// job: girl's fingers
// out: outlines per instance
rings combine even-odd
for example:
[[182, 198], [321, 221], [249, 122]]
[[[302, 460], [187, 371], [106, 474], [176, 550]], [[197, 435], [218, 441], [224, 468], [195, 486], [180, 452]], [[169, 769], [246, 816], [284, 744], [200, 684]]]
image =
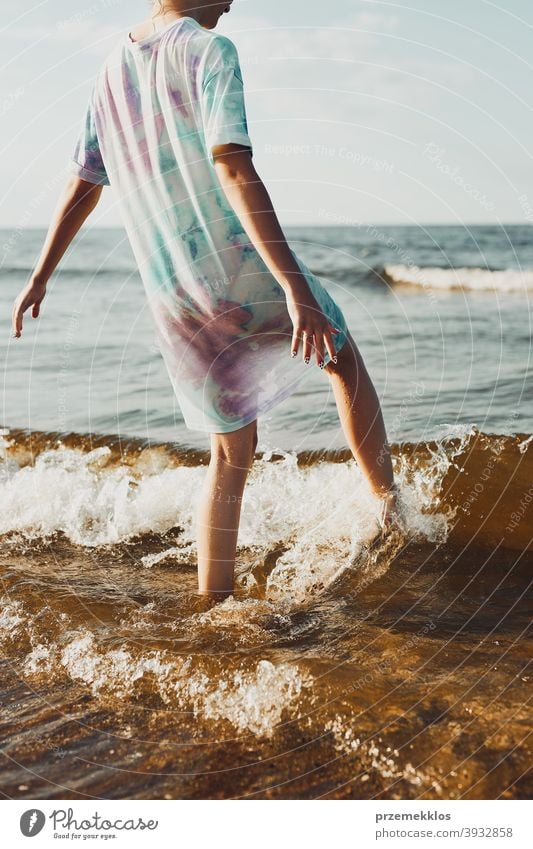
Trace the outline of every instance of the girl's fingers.
[[294, 328], [291, 344], [291, 356], [296, 357], [298, 353], [299, 345], [301, 337], [301, 332], [298, 328]]
[[16, 306], [14, 317], [14, 335], [18, 337], [22, 331], [23, 323], [23, 314], [27, 307], [25, 299]]
[[313, 335], [305, 333], [304, 337], [303, 352], [303, 356], [305, 364], [309, 364], [311, 357], [312, 353], [312, 349]]
[[15, 302], [13, 306], [12, 315], [12, 332], [14, 337], [17, 333], [17, 316], [19, 307], [18, 306], [17, 302]]
[[297, 357], [301, 340], [302, 344], [302, 356], [306, 364], [310, 363], [313, 351], [315, 349], [316, 362], [318, 366], [324, 368], [325, 352], [327, 351], [331, 359], [335, 361], [337, 356], [332, 334], [337, 334], [343, 332], [328, 321], [323, 329], [310, 330], [306, 331], [295, 327], [294, 330], [291, 343], [291, 357]]
[[325, 334], [325, 341], [328, 352], [331, 359], [335, 361], [337, 356], [335, 347], [331, 333], [328, 329]]
[[20, 305], [16, 312], [15, 319], [15, 334], [18, 336], [22, 330], [23, 320], [23, 307], [24, 306]]
[[317, 365], [323, 367], [324, 363], [324, 341], [322, 333], [319, 329], [314, 334], [315, 343], [316, 361]]

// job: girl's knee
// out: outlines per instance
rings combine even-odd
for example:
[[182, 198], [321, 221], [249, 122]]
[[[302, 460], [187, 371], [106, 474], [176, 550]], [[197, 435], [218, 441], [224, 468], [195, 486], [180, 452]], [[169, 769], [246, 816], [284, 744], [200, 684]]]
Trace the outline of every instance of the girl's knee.
[[215, 462], [222, 462], [236, 468], [247, 470], [252, 466], [258, 442], [257, 427], [257, 420], [236, 431], [228, 433], [212, 434], [211, 459]]

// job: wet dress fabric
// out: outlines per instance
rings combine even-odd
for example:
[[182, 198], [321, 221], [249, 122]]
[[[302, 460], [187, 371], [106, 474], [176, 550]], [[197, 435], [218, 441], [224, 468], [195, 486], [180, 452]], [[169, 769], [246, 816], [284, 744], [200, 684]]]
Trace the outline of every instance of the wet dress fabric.
[[[217, 433], [235, 431], [268, 412], [294, 392], [314, 367], [303, 363], [301, 353], [295, 360], [289, 356], [293, 331], [284, 292], [260, 256], [226, 198], [215, 168], [211, 149], [219, 144], [236, 143], [253, 149], [248, 128], [241, 70], [237, 49], [231, 39], [201, 26], [193, 17], [182, 17], [137, 43], [126, 33], [98, 69], [70, 165], [71, 171], [87, 182], [111, 186], [136, 260], [154, 322], [157, 342], [188, 429]], [[292, 252], [320, 307], [340, 333], [333, 335], [337, 352], [346, 339], [347, 327], [342, 311], [310, 269]]]

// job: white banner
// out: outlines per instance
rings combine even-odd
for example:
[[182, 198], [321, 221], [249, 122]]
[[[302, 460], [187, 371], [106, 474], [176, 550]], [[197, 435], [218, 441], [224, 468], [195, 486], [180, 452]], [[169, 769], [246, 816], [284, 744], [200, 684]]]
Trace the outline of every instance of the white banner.
[[470, 847], [478, 846], [517, 849], [528, 849], [533, 845], [531, 835], [531, 801], [441, 801], [437, 802], [356, 800], [352, 801], [272, 801], [256, 800], [200, 801], [88, 800], [74, 801], [36, 800], [36, 805], [22, 799], [2, 802], [2, 844], [7, 847], [31, 846], [36, 848], [68, 844], [127, 847], [191, 847], [202, 849], [212, 843], [213, 849], [270, 849], [292, 846], [304, 849], [329, 849], [333, 846], [361, 849], [374, 845], [381, 847]]

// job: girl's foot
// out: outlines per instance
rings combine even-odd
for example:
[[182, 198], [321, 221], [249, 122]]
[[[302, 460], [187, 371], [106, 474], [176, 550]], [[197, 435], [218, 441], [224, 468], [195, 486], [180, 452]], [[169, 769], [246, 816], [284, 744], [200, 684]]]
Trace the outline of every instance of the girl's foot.
[[399, 512], [399, 491], [397, 484], [393, 484], [390, 490], [380, 497], [381, 503], [380, 510], [376, 518], [380, 531], [384, 532], [394, 525], [398, 518]]
[[385, 493], [376, 496], [381, 501], [375, 520], [377, 527], [369, 537], [362, 540], [364, 548], [369, 553], [383, 542], [389, 530], [393, 529], [399, 517], [399, 489], [395, 483], [390, 490]]

